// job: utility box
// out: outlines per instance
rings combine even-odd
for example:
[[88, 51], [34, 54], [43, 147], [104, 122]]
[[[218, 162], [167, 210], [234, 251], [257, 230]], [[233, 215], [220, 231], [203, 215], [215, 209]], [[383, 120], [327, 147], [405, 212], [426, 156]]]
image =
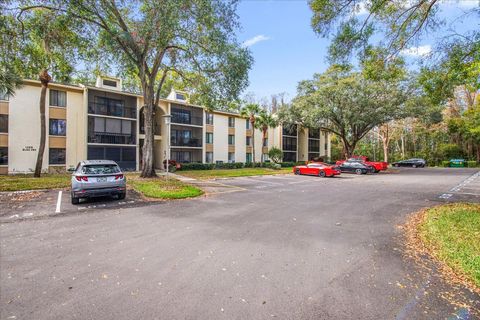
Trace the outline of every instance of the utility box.
[[463, 159], [451, 159], [450, 162], [450, 167], [465, 167], [465, 160]]

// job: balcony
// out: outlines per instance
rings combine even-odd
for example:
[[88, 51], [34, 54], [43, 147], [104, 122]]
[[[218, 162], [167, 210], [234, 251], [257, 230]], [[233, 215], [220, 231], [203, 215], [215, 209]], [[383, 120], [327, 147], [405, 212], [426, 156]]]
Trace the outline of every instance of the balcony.
[[[154, 135], [161, 135], [161, 126], [159, 124], [155, 123], [154, 128]], [[142, 119], [140, 123], [140, 128], [139, 130], [140, 134], [145, 134], [145, 127], [142, 121]]]
[[95, 132], [91, 133], [89, 133], [88, 138], [88, 143], [93, 143], [114, 144], [136, 144], [136, 140], [134, 135], [117, 133]]
[[171, 139], [171, 146], [174, 147], [178, 146], [179, 147], [193, 147], [198, 148], [202, 147], [202, 140], [197, 138], [177, 138], [172, 136]]
[[182, 124], [195, 125], [202, 126], [203, 124], [203, 117], [190, 116], [188, 117], [182, 116], [178, 116], [174, 114], [172, 114], [171, 122], [177, 124]]
[[109, 116], [129, 118], [136, 118], [136, 107], [128, 107], [121, 105], [109, 105], [90, 102], [88, 106], [88, 113], [93, 114]]

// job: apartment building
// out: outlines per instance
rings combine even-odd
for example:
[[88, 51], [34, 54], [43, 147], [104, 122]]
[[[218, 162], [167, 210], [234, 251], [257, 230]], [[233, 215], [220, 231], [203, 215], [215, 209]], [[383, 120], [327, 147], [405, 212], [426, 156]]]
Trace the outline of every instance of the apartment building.
[[[142, 96], [123, 91], [121, 78], [99, 77], [95, 86], [50, 83], [46, 102], [47, 138], [42, 171], [47, 172], [63, 172], [85, 159], [107, 159], [116, 161], [125, 170], [141, 170], [142, 148], [145, 137]], [[168, 151], [170, 159], [183, 163], [194, 162], [214, 163], [219, 162], [253, 162], [255, 152], [255, 161], [268, 160], [268, 150], [274, 146], [283, 150], [283, 161], [304, 161], [317, 157], [330, 157], [330, 139], [327, 133], [294, 125], [268, 129], [265, 135], [258, 129], [253, 129], [247, 119], [235, 113], [214, 110], [209, 111], [200, 106], [189, 103], [187, 93], [173, 90], [166, 99], [161, 99], [155, 111], [154, 140], [155, 168], [160, 169]], [[12, 98], [0, 97], [0, 174], [28, 173], [34, 171], [39, 143], [40, 121], [39, 108], [40, 82], [35, 80], [25, 80], [23, 85]], [[166, 124], [166, 115], [170, 115], [170, 125]]]

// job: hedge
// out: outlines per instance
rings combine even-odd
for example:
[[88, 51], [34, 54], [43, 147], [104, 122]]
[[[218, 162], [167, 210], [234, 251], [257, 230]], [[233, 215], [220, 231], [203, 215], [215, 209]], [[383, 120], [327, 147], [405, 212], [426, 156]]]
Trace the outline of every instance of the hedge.
[[279, 167], [292, 167], [299, 164], [304, 164], [304, 162], [283, 162], [279, 164], [276, 164], [272, 162], [267, 162], [259, 163], [261, 162], [252, 163], [254, 162], [249, 163], [237, 162], [231, 163], [227, 163], [222, 163], [186, 163], [182, 164], [181, 170], [201, 170], [224, 169], [232, 169], [249, 168], [262, 167], [266, 168], [279, 169]]
[[473, 167], [471, 168], [476, 167], [478, 166], [476, 161], [468, 161], [466, 162], [467, 166], [468, 167]]
[[442, 167], [449, 167], [450, 165], [450, 161], [446, 160], [448, 161], [442, 161], [441, 164]]

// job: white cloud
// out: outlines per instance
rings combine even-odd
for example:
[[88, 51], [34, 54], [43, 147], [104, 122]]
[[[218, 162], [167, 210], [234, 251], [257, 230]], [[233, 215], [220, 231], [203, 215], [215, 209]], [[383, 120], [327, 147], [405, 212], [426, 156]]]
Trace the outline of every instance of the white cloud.
[[431, 45], [422, 45], [424, 46], [412, 47], [405, 49], [402, 50], [401, 53], [408, 56], [415, 56], [413, 57], [424, 56], [430, 54], [432, 50]]
[[252, 46], [257, 43], [263, 41], [269, 40], [270, 38], [264, 35], [257, 35], [253, 37], [245, 41], [244, 41], [242, 45], [245, 47], [249, 47]]

